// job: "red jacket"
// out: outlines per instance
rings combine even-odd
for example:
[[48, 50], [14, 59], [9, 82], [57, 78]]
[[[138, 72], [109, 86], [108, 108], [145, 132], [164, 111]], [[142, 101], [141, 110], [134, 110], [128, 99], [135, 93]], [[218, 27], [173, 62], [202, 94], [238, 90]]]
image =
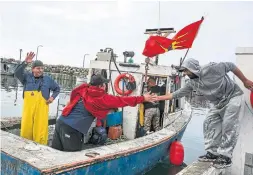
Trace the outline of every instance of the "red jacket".
[[[67, 116], [71, 111], [78, 101], [82, 98], [84, 106], [93, 116], [99, 119], [103, 119], [107, 116], [108, 112], [113, 109], [128, 106], [136, 106], [136, 105], [144, 102], [144, 96], [126, 97], [115, 96], [107, 94], [104, 90], [99, 88], [95, 86], [91, 86], [87, 84], [83, 84], [78, 87], [72, 90], [70, 97], [70, 102], [63, 110], [62, 114], [63, 116]], [[97, 125], [101, 127], [101, 122], [102, 121], [98, 120]]]

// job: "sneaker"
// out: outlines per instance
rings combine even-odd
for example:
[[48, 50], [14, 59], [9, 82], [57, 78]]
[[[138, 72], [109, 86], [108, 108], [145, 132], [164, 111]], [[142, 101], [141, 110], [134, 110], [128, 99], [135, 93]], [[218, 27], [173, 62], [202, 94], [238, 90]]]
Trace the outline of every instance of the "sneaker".
[[218, 169], [222, 169], [228, 167], [230, 167], [232, 164], [232, 162], [230, 158], [222, 155], [217, 159], [215, 159], [217, 160], [213, 162], [212, 166]]
[[202, 162], [213, 162], [219, 157], [209, 152], [207, 152], [206, 155], [200, 156], [199, 156], [198, 160]]

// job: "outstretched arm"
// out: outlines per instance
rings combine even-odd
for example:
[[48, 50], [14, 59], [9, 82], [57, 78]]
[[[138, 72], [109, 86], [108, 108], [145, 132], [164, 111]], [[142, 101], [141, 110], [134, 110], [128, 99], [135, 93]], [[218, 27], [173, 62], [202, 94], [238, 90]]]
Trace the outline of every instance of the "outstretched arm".
[[171, 100], [173, 99], [173, 95], [170, 93], [168, 93], [168, 94], [160, 96], [157, 97], [158, 101]]
[[169, 100], [170, 100], [183, 97], [191, 93], [193, 89], [191, 86], [192, 85], [187, 84], [182, 88], [181, 88], [178, 90], [172, 93], [168, 93], [168, 94], [162, 96], [158, 96], [157, 99], [158, 101]]
[[233, 72], [244, 84], [245, 87], [252, 91], [253, 91], [253, 82], [245, 77], [241, 70], [237, 67], [236, 67]]
[[104, 101], [103, 106], [110, 109], [115, 108], [130, 106], [134, 107], [135, 106], [138, 104], [145, 102], [150, 102], [154, 101], [157, 97], [158, 96], [147, 94], [146, 94], [142, 96], [136, 96], [122, 97], [110, 95], [105, 95], [102, 100]]
[[243, 82], [245, 87], [252, 91], [253, 91], [253, 82], [245, 77], [243, 73], [241, 71], [234, 63], [230, 62], [222, 62], [215, 65], [216, 66], [216, 70], [220, 72], [220, 73], [225, 75], [227, 73], [231, 71], [232, 72]]

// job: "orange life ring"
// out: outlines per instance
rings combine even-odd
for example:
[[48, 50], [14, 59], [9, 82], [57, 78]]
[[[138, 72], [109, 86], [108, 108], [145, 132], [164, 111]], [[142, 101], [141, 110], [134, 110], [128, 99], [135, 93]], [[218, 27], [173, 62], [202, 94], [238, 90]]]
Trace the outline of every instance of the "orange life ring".
[[119, 88], [119, 82], [123, 79], [128, 79], [128, 82], [131, 83], [135, 83], [135, 79], [134, 78], [131, 74], [127, 73], [122, 73], [124, 74], [121, 74], [115, 79], [114, 86], [116, 92], [121, 95], [128, 95], [132, 93], [133, 91], [133, 89], [129, 89], [125, 90], [124, 91]]

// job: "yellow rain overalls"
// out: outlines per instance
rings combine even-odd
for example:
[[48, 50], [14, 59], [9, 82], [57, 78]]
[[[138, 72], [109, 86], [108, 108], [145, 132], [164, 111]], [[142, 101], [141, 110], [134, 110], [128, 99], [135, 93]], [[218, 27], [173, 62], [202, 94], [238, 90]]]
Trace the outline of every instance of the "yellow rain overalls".
[[24, 71], [27, 64], [23, 62], [23, 63], [19, 65], [16, 69], [14, 73], [15, 77], [18, 78], [24, 87], [24, 91], [23, 96], [24, 100], [22, 117], [21, 124], [21, 131], [20, 135], [25, 138], [36, 142], [42, 144], [46, 145], [48, 141], [48, 118], [49, 106], [46, 102], [50, 97], [50, 91], [53, 91], [52, 97], [55, 99], [58, 95], [60, 91], [59, 85], [50, 77], [46, 75], [38, 78], [35, 78], [32, 73]]
[[22, 118], [21, 125], [21, 137], [23, 137], [27, 139], [32, 140], [38, 143], [46, 145], [48, 140], [48, 118], [49, 106], [46, 102], [46, 101], [42, 95], [41, 90], [40, 92], [36, 91], [25, 91], [24, 94], [24, 101]]

